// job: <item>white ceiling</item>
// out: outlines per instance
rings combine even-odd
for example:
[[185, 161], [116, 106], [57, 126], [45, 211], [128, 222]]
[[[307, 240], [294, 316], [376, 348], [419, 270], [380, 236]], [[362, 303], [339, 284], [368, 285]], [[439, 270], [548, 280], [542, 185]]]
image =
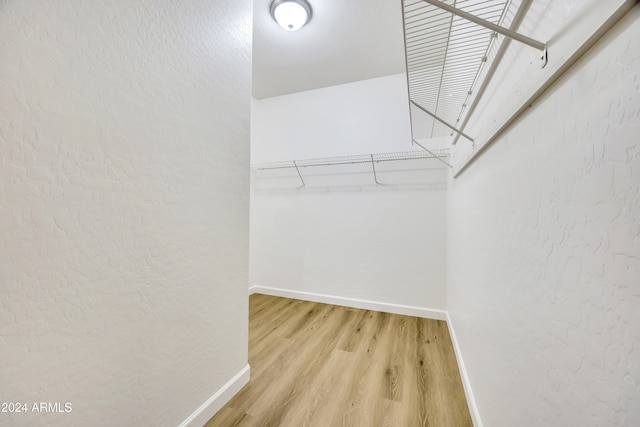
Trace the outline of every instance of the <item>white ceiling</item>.
[[308, 0], [313, 10], [313, 17], [307, 25], [297, 32], [286, 32], [272, 20], [269, 10], [271, 0], [254, 0], [253, 67], [253, 96], [259, 99], [405, 72], [405, 62], [401, 0]]

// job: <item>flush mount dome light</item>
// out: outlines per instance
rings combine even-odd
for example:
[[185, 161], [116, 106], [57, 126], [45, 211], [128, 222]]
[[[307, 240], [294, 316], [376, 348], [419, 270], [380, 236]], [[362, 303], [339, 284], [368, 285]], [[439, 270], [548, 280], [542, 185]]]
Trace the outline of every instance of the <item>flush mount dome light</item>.
[[270, 7], [271, 16], [282, 28], [288, 31], [297, 31], [307, 23], [311, 19], [312, 11], [310, 5], [304, 0], [273, 0]]

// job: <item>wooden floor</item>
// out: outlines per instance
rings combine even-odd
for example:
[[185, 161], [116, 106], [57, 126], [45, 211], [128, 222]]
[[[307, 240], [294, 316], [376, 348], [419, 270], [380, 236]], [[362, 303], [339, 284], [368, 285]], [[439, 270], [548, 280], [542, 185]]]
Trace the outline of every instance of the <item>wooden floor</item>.
[[446, 322], [255, 294], [250, 297], [249, 362], [251, 366], [251, 382], [207, 423], [205, 427], [260, 426], [317, 426], [321, 427], [350, 426], [372, 427], [377, 426], [405, 427], [422, 426], [472, 426]]

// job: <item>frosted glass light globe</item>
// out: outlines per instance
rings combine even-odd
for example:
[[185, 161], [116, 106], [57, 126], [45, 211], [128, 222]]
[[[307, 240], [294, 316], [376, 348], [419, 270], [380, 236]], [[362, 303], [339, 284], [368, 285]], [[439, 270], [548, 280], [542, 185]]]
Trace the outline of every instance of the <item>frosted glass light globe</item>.
[[272, 4], [271, 8], [272, 16], [281, 27], [287, 31], [297, 31], [309, 21], [311, 13], [310, 5], [303, 3], [303, 0], [279, 1], [275, 0]]

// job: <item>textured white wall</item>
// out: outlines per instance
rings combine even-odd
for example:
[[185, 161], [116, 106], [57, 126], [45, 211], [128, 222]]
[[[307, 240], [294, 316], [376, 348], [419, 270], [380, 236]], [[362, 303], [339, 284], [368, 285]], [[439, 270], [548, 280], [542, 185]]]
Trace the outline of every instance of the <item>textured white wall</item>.
[[[395, 188], [384, 187], [372, 188], [373, 177], [370, 167], [359, 170], [361, 179], [370, 185], [355, 188], [315, 187], [311, 184], [305, 190], [261, 191], [262, 183], [255, 179], [251, 202], [251, 236], [250, 285], [281, 288], [296, 292], [307, 292], [332, 296], [433, 309], [444, 309], [446, 302], [446, 171], [437, 160], [430, 160], [434, 169], [414, 182], [428, 183], [417, 188], [402, 186]], [[282, 160], [417, 149], [411, 145], [405, 75], [395, 75], [386, 77], [253, 102], [252, 123], [252, 163]], [[323, 184], [354, 178], [348, 174], [323, 178]], [[380, 179], [383, 183], [389, 177], [380, 172]], [[344, 173], [344, 169], [333, 169], [333, 173]], [[297, 175], [292, 181], [299, 186]]]
[[537, 104], [452, 183], [450, 188], [448, 234], [448, 307], [484, 425], [493, 427], [530, 426], [640, 426], [640, 142], [640, 8], [636, 9], [548, 92]]
[[404, 73], [389, 76], [254, 101], [252, 111], [251, 162], [256, 163], [295, 159], [412, 150], [406, 80]]
[[247, 304], [248, 228], [251, 1], [211, 0], [136, 2], [121, 0], [107, 2], [11, 0], [0, 3], [0, 306], [0, 402], [71, 402], [71, 414], [0, 414], [0, 425], [79, 425], [87, 426], [178, 425], [247, 364]]
[[389, 304], [405, 305], [429, 309], [444, 309], [446, 305], [446, 191], [446, 171], [442, 168], [434, 179], [440, 178], [441, 187], [431, 190], [380, 190], [319, 192], [309, 191], [268, 194], [252, 194], [251, 219], [251, 264], [250, 285], [272, 287]]

